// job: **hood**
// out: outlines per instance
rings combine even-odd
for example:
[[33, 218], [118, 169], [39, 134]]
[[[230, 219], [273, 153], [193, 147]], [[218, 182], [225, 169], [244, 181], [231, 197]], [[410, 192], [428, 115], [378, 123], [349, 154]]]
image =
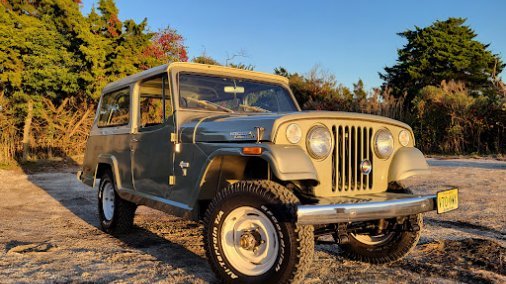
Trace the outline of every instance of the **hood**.
[[276, 130], [281, 124], [293, 121], [308, 119], [337, 119], [358, 120], [382, 123], [398, 126], [411, 130], [408, 125], [399, 121], [384, 117], [375, 115], [357, 113], [322, 111], [301, 111], [303, 112], [261, 114], [257, 113], [249, 114], [220, 114], [207, 116], [194, 119], [183, 124], [180, 129], [180, 133], [181, 141], [186, 143], [203, 142], [220, 142], [257, 141], [257, 127], [263, 128], [263, 132], [262, 141], [273, 141]]
[[195, 119], [181, 125], [180, 135], [182, 142], [192, 143], [193, 142], [226, 142], [249, 141], [257, 141], [257, 132], [256, 128], [260, 127], [264, 129], [262, 141], [272, 141], [271, 137], [273, 126], [275, 121], [285, 114], [221, 114], [219, 115], [213, 115]]

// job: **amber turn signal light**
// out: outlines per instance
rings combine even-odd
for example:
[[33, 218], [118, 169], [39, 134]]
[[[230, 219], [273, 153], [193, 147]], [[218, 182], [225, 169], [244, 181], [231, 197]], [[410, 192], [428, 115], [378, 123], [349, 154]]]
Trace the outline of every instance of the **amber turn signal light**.
[[260, 155], [262, 152], [262, 148], [260, 147], [243, 147], [242, 149], [242, 153], [248, 155]]

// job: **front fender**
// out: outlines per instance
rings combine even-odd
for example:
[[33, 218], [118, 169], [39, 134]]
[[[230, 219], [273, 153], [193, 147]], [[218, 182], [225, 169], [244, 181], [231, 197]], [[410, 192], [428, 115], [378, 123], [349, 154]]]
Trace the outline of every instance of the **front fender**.
[[[300, 180], [310, 180], [317, 184], [319, 183], [317, 172], [305, 151], [298, 146], [292, 145], [259, 144], [249, 145], [245, 144], [240, 146], [242, 147], [247, 146], [263, 147], [263, 152], [259, 155], [253, 155], [263, 159], [268, 162], [273, 173], [278, 179], [283, 181]], [[243, 154], [240, 147], [234, 148], [228, 148], [220, 149], [212, 153], [208, 159], [209, 162], [218, 156], [253, 156]]]
[[273, 172], [277, 178], [284, 181], [297, 180], [311, 180], [317, 183], [319, 183], [317, 172], [306, 152], [298, 146], [286, 145], [271, 145], [262, 153], [261, 157], [270, 163]]
[[423, 154], [419, 149], [412, 147], [403, 147], [396, 152], [392, 160], [389, 170], [389, 176], [388, 180], [390, 184], [390, 182], [399, 181], [415, 175], [419, 175], [430, 174], [430, 170], [425, 158]]

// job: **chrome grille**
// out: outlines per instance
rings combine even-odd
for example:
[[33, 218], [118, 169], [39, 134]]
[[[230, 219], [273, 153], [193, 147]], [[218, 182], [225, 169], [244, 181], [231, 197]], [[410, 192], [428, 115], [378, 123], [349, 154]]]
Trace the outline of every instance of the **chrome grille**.
[[360, 165], [363, 160], [367, 159], [373, 162], [373, 155], [371, 147], [371, 141], [373, 133], [373, 129], [369, 127], [342, 125], [336, 125], [332, 127], [333, 138], [335, 142], [332, 157], [332, 191], [337, 192], [358, 191], [372, 189], [373, 185], [373, 173], [374, 169], [367, 175], [363, 174], [360, 169]]

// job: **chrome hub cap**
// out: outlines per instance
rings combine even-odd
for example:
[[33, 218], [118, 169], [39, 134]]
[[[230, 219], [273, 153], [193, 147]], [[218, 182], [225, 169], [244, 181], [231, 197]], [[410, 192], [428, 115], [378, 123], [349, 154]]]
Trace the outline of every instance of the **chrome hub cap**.
[[102, 207], [104, 215], [104, 217], [107, 221], [111, 221], [113, 217], [114, 213], [114, 208], [115, 194], [114, 189], [111, 183], [107, 182], [104, 186], [104, 188], [102, 194]]
[[251, 231], [247, 231], [242, 234], [240, 240], [240, 244], [243, 249], [248, 250], [253, 250], [253, 251], [259, 247], [262, 244], [266, 241], [262, 240], [261, 236], [258, 232], [258, 230], [253, 230]]
[[221, 233], [221, 246], [225, 256], [229, 263], [238, 271], [243, 274], [250, 276], [256, 276], [264, 273], [271, 269], [275, 262], [278, 255], [279, 245], [279, 240], [274, 225], [266, 215], [258, 209], [247, 206], [243, 206], [235, 209], [227, 215], [223, 223]]

